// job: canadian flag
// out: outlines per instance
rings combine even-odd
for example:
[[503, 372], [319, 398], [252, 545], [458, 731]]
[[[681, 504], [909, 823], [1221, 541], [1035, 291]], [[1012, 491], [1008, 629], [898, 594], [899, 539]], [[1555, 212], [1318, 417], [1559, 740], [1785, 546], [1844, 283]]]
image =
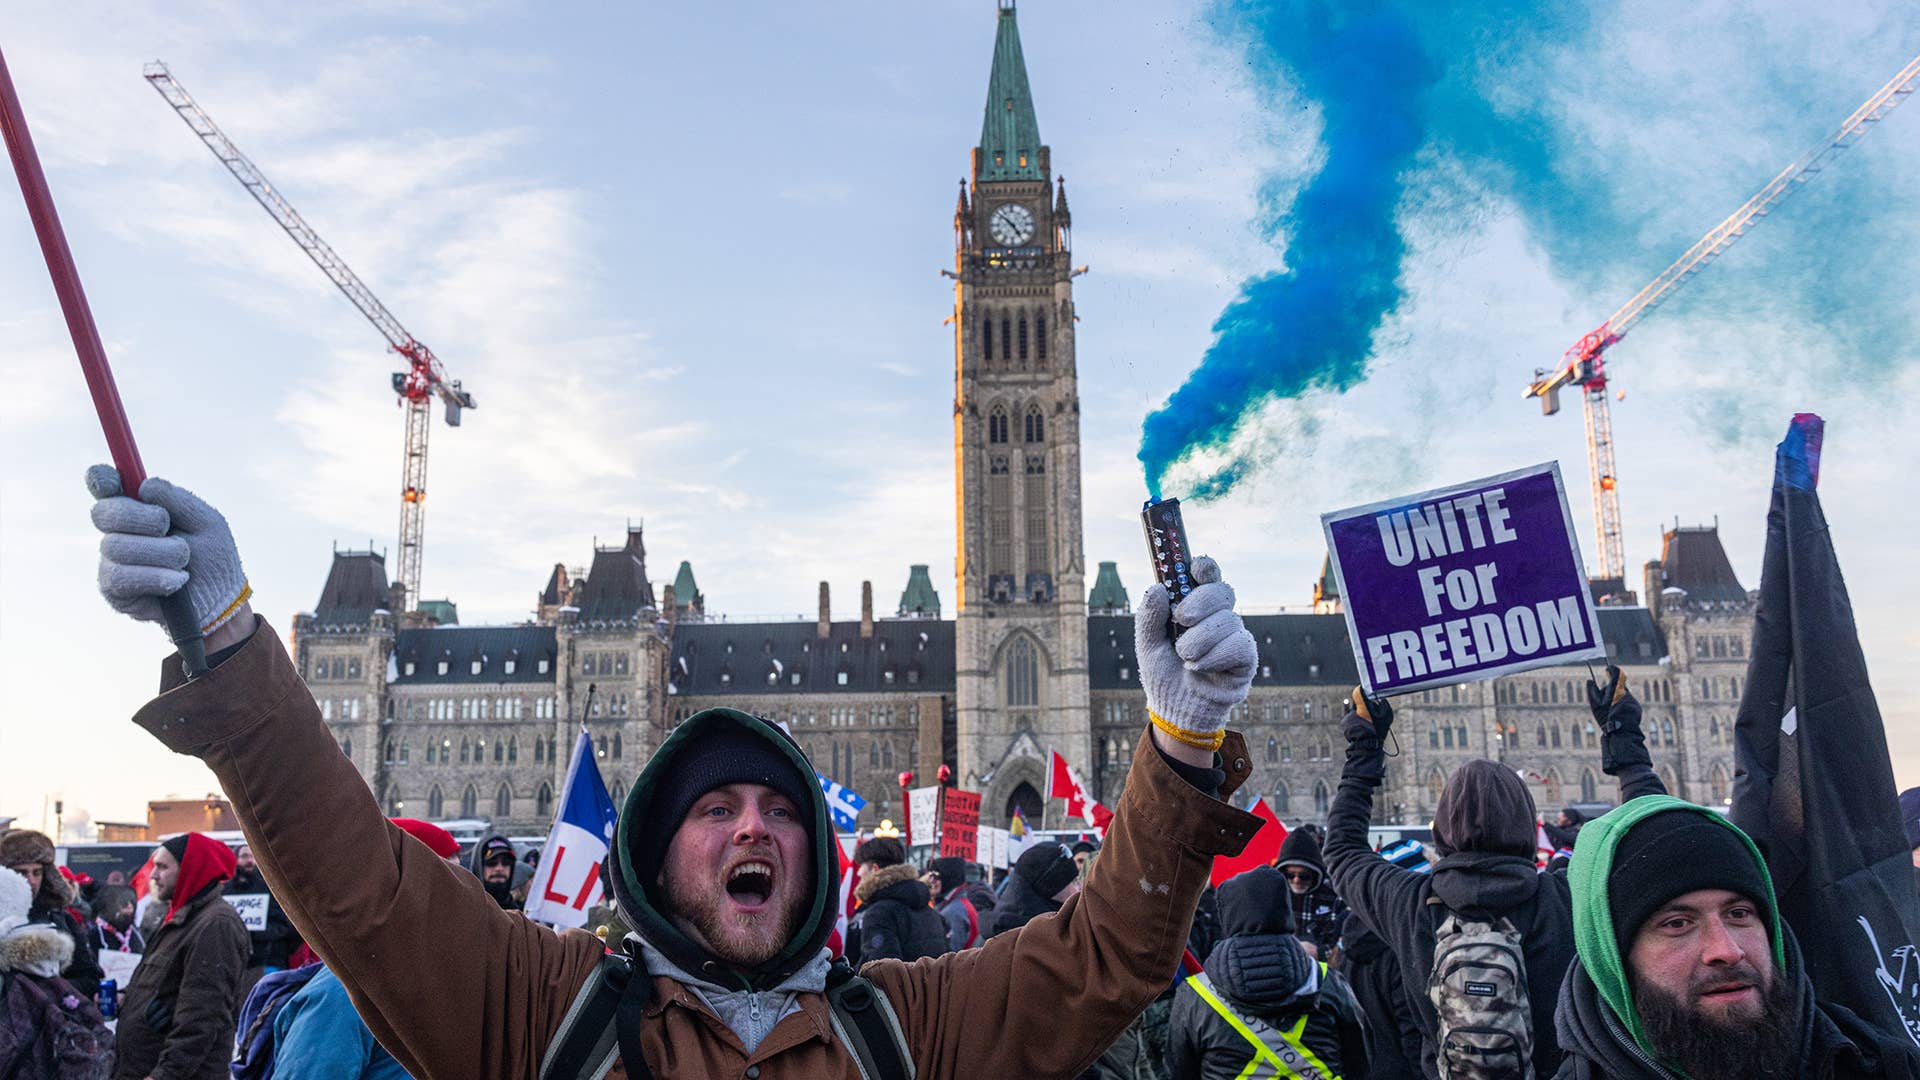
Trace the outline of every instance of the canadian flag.
[[1064, 798], [1067, 803], [1067, 814], [1081, 818], [1093, 826], [1095, 832], [1103, 838], [1108, 824], [1114, 816], [1113, 812], [1093, 799], [1076, 773], [1058, 751], [1052, 751], [1049, 798]]

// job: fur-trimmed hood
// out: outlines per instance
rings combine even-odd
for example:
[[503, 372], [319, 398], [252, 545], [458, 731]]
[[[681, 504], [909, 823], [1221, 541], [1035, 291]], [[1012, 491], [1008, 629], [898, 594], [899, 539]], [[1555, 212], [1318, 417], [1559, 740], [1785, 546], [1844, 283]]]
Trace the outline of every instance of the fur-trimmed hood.
[[71, 962], [75, 947], [74, 940], [56, 927], [35, 924], [21, 927], [0, 938], [0, 972], [20, 972], [44, 978], [56, 976]]
[[907, 862], [882, 869], [861, 879], [855, 888], [855, 898], [863, 905], [869, 903], [880, 891], [904, 882], [918, 881], [919, 873], [914, 866]]

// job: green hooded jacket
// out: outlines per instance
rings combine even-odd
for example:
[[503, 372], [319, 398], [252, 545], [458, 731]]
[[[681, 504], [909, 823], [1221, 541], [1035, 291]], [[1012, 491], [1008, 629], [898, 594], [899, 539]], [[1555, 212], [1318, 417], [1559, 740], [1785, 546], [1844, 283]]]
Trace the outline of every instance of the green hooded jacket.
[[[731, 708], [710, 708], [695, 714], [675, 728], [632, 785], [617, 820], [612, 883], [619, 906], [635, 932], [684, 971], [715, 983], [753, 990], [770, 990], [814, 958], [824, 946], [836, 921], [833, 902], [840, 878], [834, 831], [823, 792], [813, 780], [815, 772], [797, 743], [784, 731], [765, 720]], [[748, 970], [725, 964], [695, 944], [662, 913], [657, 882], [647, 880], [635, 861], [641, 835], [647, 830], [676, 829], [680, 823], [655, 821], [650, 811], [657, 789], [692, 742], [729, 727], [738, 727], [769, 742], [808, 780], [809, 805], [802, 809], [809, 826], [813, 881], [811, 905], [785, 949], [764, 964]]]
[[1676, 809], [1695, 813], [1720, 824], [1739, 837], [1767, 884], [1766, 904], [1775, 971], [1787, 971], [1786, 951], [1770, 875], [1761, 853], [1748, 835], [1718, 813], [1670, 795], [1649, 795], [1633, 799], [1581, 828], [1568, 872], [1576, 948], [1581, 963], [1603, 1001], [1643, 1051], [1653, 1054], [1634, 1004], [1626, 962], [1618, 948], [1608, 888], [1618, 844], [1634, 825], [1657, 813]]

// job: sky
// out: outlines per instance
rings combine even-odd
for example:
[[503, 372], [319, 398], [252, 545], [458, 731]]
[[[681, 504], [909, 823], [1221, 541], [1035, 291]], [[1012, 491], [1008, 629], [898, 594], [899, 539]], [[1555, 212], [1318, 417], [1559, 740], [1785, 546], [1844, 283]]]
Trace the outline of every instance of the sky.
[[[690, 558], [710, 608], [736, 618], [810, 614], [822, 579], [848, 618], [867, 579], [885, 608], [921, 561], [950, 607], [953, 593], [951, 258], [951, 207], [978, 133], [995, 23], [986, 0], [649, 6], [574, 17], [534, 4], [366, 3], [276, 11], [232, 2], [18, 14], [0, 34], [149, 470], [197, 490], [230, 518], [262, 613], [279, 632], [316, 601], [334, 547], [394, 547], [401, 430], [383, 341], [143, 82], [141, 64], [162, 58], [242, 150], [479, 401], [461, 428], [433, 431], [423, 591], [457, 600], [464, 624], [522, 621], [555, 561], [578, 566], [641, 521], [656, 581]], [[1320, 565], [1320, 512], [1557, 458], [1592, 550], [1579, 408], [1543, 419], [1524, 385], [1920, 52], [1920, 34], [1902, 3], [1689, 5], [1649, 2], [1477, 6], [1472, 18], [1385, 4], [1428, 69], [1406, 103], [1302, 65], [1314, 41], [1355, 49], [1352, 27], [1302, 4], [1030, 0], [1018, 12], [1041, 131], [1073, 204], [1082, 421], [1086, 549], [1140, 589], [1141, 423], [1187, 381], [1247, 284], [1288, 272], [1304, 223], [1288, 216], [1338, 148], [1327, 117], [1401, 104], [1420, 124], [1381, 212], [1398, 265], [1352, 378], [1287, 396], [1251, 392], [1226, 444], [1170, 467], [1169, 494], [1238, 459], [1252, 463], [1230, 491], [1188, 515], [1192, 540], [1218, 557], [1248, 611], [1307, 604]], [[1717, 524], [1742, 582], [1756, 587], [1773, 447], [1796, 410], [1828, 418], [1822, 493], [1903, 784], [1920, 783], [1920, 575], [1912, 570], [1920, 298], [1903, 285], [1920, 271], [1920, 108], [1898, 110], [1609, 353], [1630, 582], [1672, 524]], [[38, 825], [47, 801], [63, 798], [68, 822], [142, 819], [146, 799], [213, 791], [211, 775], [128, 723], [156, 689], [164, 638], [108, 610], [94, 589], [97, 544], [80, 475], [106, 454], [22, 205], [0, 190], [0, 812]]]

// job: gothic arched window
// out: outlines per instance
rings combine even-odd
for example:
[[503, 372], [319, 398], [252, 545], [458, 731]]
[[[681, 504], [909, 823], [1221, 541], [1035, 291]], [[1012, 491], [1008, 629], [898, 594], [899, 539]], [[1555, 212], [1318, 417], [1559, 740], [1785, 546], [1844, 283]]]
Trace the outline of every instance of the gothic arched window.
[[462, 794], [460, 816], [464, 818], [472, 818], [477, 816], [477, 790], [474, 785], [469, 783]]
[[1323, 817], [1328, 813], [1329, 802], [1329, 791], [1324, 781], [1316, 780], [1313, 793], [1315, 813]]
[[1548, 805], [1558, 804], [1562, 801], [1561, 790], [1561, 779], [1557, 769], [1549, 769], [1543, 781], [1545, 800]]
[[1278, 744], [1277, 738], [1270, 736], [1267, 744], [1266, 755], [1266, 762], [1270, 764], [1278, 763], [1279, 759]]
[[1439, 799], [1444, 789], [1445, 781], [1445, 776], [1442, 770], [1436, 765], [1429, 773], [1427, 786], [1429, 795], [1436, 807]]
[[1029, 328], [1027, 315], [1023, 312], [1019, 317], [1017, 322], [1018, 336], [1018, 359], [1024, 363], [1029, 357], [1028, 339]]
[[1037, 360], [1044, 363], [1047, 359], [1047, 342], [1046, 319], [1044, 312], [1036, 313], [1035, 320], [1035, 343]]
[[1287, 784], [1283, 781], [1278, 783], [1272, 797], [1270, 808], [1277, 814], [1283, 814], [1289, 811], [1290, 794]]
[[469, 763], [471, 759], [471, 745], [469, 739], [463, 736], [460, 753], [460, 762], [463, 764]]
[[1010, 317], [1002, 314], [1001, 321], [1001, 359], [1004, 361], [1012, 359], [1012, 334]]
[[1038, 666], [1036, 652], [1031, 642], [1023, 637], [1015, 640], [1008, 651], [1006, 704], [1010, 706], [1033, 706], [1038, 704]]
[[1581, 801], [1589, 803], [1597, 800], [1596, 780], [1591, 768], [1583, 768], [1580, 780], [1580, 787]]
[[511, 763], [517, 762], [518, 756], [517, 735], [510, 737], [507, 746], [507, 761]]
[[494, 751], [493, 755], [495, 763], [501, 763], [504, 759], [504, 744], [497, 739], [494, 744]]
[[1025, 443], [1039, 443], [1044, 441], [1045, 436], [1043, 415], [1038, 406], [1030, 406], [1026, 414], [1024, 424]]
[[995, 406], [991, 411], [989, 417], [989, 444], [1002, 444], [1009, 442], [1009, 419], [1004, 406]]
[[443, 816], [444, 808], [443, 795], [438, 785], [434, 785], [430, 790], [428, 797], [427, 814], [429, 818], [438, 818]]
[[993, 319], [990, 312], [981, 320], [983, 328], [983, 348], [982, 359], [990, 363], [993, 358], [994, 345], [993, 328]]
[[612, 759], [619, 760], [622, 756], [623, 750], [622, 737], [620, 732], [616, 731], [613, 735], [612, 742]]
[[536, 798], [536, 816], [543, 820], [551, 813], [552, 795], [550, 786], [547, 782], [543, 781], [538, 790]]
[[495, 807], [495, 817], [506, 818], [511, 812], [511, 790], [509, 785], [503, 781], [496, 794]]
[[1674, 727], [1671, 719], [1663, 719], [1660, 724], [1662, 746], [1675, 746], [1675, 738]]

